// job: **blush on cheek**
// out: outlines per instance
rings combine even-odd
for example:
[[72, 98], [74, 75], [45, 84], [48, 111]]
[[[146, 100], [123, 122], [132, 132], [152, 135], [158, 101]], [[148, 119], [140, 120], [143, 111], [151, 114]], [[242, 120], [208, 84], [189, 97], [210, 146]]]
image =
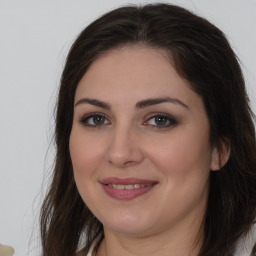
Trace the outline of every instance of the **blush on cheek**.
[[78, 130], [74, 128], [74, 132], [73, 129], [70, 136], [69, 145], [69, 149], [72, 162], [73, 166], [75, 166], [79, 168], [77, 169], [81, 169], [79, 167], [83, 165], [83, 162], [88, 158], [88, 154], [91, 152], [88, 147], [87, 145], [89, 144], [85, 143], [83, 137], [76, 131]]
[[157, 150], [152, 145], [150, 156], [151, 160], [154, 160], [155, 165], [160, 167], [161, 170], [165, 173], [172, 176], [180, 176], [181, 179], [185, 179], [187, 177], [191, 175], [198, 174], [198, 172], [204, 173], [210, 171], [211, 156], [210, 151], [211, 153], [210, 146], [208, 140], [203, 138], [197, 139], [197, 136], [187, 138], [186, 134], [176, 139], [170, 139], [169, 144], [165, 143], [166, 147], [161, 147], [159, 146]]

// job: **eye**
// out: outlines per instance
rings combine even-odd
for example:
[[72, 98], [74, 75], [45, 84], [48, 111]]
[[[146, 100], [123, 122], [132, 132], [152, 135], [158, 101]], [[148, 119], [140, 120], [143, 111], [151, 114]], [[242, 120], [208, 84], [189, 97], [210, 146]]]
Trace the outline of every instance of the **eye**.
[[84, 126], [93, 127], [100, 127], [104, 125], [109, 125], [110, 123], [110, 122], [103, 114], [99, 113], [95, 113], [93, 114], [87, 115], [83, 117], [80, 121]]
[[177, 124], [177, 121], [172, 117], [166, 114], [158, 113], [160, 114], [156, 114], [150, 118], [146, 120], [147, 121], [142, 124], [147, 125], [158, 128], [167, 128], [173, 126]]

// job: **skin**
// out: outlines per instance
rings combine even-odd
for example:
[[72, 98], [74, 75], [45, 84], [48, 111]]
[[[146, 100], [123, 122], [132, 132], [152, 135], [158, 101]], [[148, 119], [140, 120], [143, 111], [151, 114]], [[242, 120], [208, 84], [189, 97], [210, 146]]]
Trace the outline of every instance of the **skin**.
[[[126, 256], [135, 255], [170, 255], [174, 256], [197, 255], [202, 239], [202, 224], [207, 200], [209, 183], [209, 172], [219, 169], [219, 161], [217, 149], [211, 146], [209, 138], [209, 123], [202, 100], [190, 87], [189, 83], [178, 75], [164, 51], [154, 49], [144, 46], [127, 46], [109, 51], [95, 60], [79, 83], [75, 96], [74, 119], [70, 139], [70, 151], [76, 184], [83, 200], [93, 213], [103, 224], [105, 237], [96, 255]], [[100, 181], [108, 177], [127, 178], [131, 177], [158, 181], [156, 185], [148, 192], [131, 200], [118, 200], [109, 196], [104, 190]], [[167, 98], [176, 99], [172, 102], [165, 102], [137, 108], [138, 102], [154, 98]], [[87, 102], [83, 98], [97, 100], [108, 104], [110, 110]], [[167, 116], [159, 121], [156, 116], [160, 114]], [[99, 118], [100, 122], [95, 122], [95, 115]]]

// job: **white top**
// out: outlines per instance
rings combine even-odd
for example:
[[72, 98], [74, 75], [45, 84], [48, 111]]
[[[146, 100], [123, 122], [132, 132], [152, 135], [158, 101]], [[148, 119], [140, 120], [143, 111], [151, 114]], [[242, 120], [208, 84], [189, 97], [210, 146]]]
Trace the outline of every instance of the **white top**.
[[251, 230], [247, 236], [239, 241], [237, 245], [237, 248], [235, 256], [252, 256], [256, 255], [251, 254], [254, 246], [256, 243], [256, 224], [254, 224]]
[[91, 246], [91, 247], [87, 255], [88, 256], [96, 256], [92, 254], [94, 253], [93, 252], [94, 246]]

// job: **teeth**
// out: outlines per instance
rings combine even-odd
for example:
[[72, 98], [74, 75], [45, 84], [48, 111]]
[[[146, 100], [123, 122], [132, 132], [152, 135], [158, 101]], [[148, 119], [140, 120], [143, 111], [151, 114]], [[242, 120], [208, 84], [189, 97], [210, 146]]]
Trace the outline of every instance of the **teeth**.
[[130, 184], [126, 185], [116, 184], [107, 184], [108, 186], [113, 188], [122, 190], [124, 189], [128, 190], [141, 188], [146, 187], [152, 186], [152, 184]]
[[124, 188], [127, 189], [133, 189], [135, 187], [132, 185], [125, 185]]

